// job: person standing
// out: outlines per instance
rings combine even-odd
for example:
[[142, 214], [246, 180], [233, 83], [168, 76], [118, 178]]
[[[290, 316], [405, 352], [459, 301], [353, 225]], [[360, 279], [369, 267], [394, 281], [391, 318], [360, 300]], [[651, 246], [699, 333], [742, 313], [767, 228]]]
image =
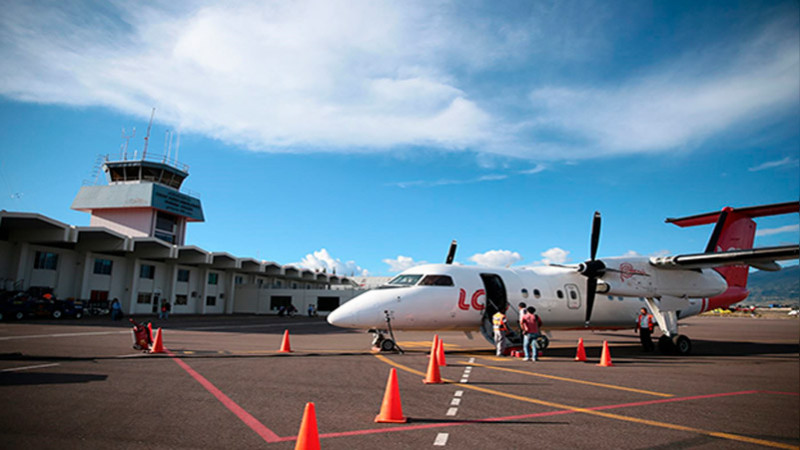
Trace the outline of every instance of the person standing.
[[120, 320], [122, 315], [122, 309], [121, 304], [117, 298], [114, 298], [111, 304], [111, 317], [113, 321]]
[[520, 329], [520, 334], [523, 335], [524, 331], [522, 327], [522, 320], [524, 316], [527, 312], [527, 307], [526, 303], [522, 302], [521, 301], [518, 305], [518, 317]]
[[505, 349], [505, 337], [508, 327], [506, 315], [503, 312], [499, 311], [493, 315], [492, 320], [494, 335], [494, 340], [496, 347], [496, 356], [503, 356]]
[[649, 352], [655, 349], [654, 343], [652, 342], [651, 335], [654, 329], [654, 320], [652, 315], [647, 312], [646, 308], [642, 307], [636, 321], [635, 332], [638, 332], [640, 336], [640, 340], [644, 351]]
[[523, 342], [524, 358], [525, 361], [538, 361], [538, 349], [536, 343], [537, 338], [541, 335], [540, 331], [542, 324], [541, 318], [535, 314], [535, 308], [531, 306], [527, 308], [527, 314], [524, 315], [521, 323], [524, 334]]

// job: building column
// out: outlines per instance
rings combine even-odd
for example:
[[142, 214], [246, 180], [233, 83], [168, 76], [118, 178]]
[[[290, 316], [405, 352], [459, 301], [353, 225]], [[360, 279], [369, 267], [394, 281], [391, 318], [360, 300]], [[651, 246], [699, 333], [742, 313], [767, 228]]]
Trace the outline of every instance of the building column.
[[207, 307], [206, 302], [208, 283], [209, 267], [205, 267], [203, 271], [203, 275], [201, 279], [202, 286], [201, 293], [202, 293], [201, 298], [201, 314], [205, 315], [207, 312]]
[[93, 255], [91, 251], [86, 251], [84, 258], [83, 269], [81, 279], [80, 286], [78, 290], [79, 294], [78, 299], [90, 299], [90, 285], [89, 278], [93, 270]]
[[233, 314], [234, 309], [235, 291], [236, 284], [235, 283], [236, 272], [232, 272], [228, 273], [226, 285], [226, 293], [225, 314]]
[[178, 265], [179, 264], [175, 263], [171, 265], [172, 269], [172, 273], [171, 280], [168, 286], [169, 292], [168, 301], [170, 304], [170, 313], [174, 312], [174, 306], [176, 293], [177, 283], [178, 269]]
[[[28, 242], [17, 242], [18, 247], [16, 250], [18, 253], [17, 262], [18, 262], [14, 276], [14, 288], [17, 289], [25, 290], [29, 287], [30, 281], [26, 279], [26, 274], [29, 273], [28, 268], [30, 257], [29, 259], [30, 251], [30, 246]], [[18, 282], [21, 286], [17, 286]]]
[[128, 314], [132, 315], [135, 311], [136, 305], [136, 301], [138, 300], [139, 272], [140, 259], [134, 257], [131, 270], [131, 279], [129, 296], [129, 303]]

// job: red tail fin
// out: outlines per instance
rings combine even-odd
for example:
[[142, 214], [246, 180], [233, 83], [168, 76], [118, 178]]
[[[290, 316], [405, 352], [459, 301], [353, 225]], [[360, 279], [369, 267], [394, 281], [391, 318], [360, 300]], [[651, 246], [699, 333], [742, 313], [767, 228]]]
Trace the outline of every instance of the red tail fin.
[[[686, 227], [714, 223], [716, 224], [704, 253], [711, 253], [739, 249], [753, 249], [756, 225], [752, 218], [792, 213], [800, 211], [800, 202], [788, 202], [786, 203], [743, 208], [724, 207], [720, 212], [709, 213], [674, 219], [667, 219], [666, 223], [673, 223], [682, 227]], [[714, 303], [718, 306], [726, 306], [742, 300], [749, 294], [746, 287], [749, 269], [746, 265], [722, 267], [716, 269], [726, 280], [729, 287], [728, 291], [720, 296], [710, 300], [709, 303]]]

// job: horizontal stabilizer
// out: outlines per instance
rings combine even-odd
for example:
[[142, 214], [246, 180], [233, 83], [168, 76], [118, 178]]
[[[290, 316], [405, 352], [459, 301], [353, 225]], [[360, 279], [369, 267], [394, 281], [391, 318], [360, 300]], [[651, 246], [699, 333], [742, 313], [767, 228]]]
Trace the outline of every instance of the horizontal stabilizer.
[[[737, 215], [751, 218], [786, 214], [800, 211], [800, 202], [786, 202], [775, 204], [758, 206], [741, 208], [725, 208], [723, 212], [735, 212]], [[717, 222], [721, 211], [701, 214], [680, 218], [666, 218], [665, 223], [672, 223], [681, 227], [686, 227], [709, 224]]]
[[800, 255], [800, 246], [796, 245], [788, 246], [770, 247], [710, 253], [689, 254], [650, 258], [650, 265], [665, 269], [696, 269], [740, 265], [747, 265], [768, 270], [775, 270], [780, 268], [775, 261], [797, 259]]

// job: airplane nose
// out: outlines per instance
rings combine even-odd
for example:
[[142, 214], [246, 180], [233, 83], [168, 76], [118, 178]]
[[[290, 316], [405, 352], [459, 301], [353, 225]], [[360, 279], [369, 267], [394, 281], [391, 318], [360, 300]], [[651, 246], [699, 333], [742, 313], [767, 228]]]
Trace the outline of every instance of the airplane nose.
[[358, 311], [351, 307], [348, 307], [347, 302], [345, 304], [339, 307], [327, 316], [327, 322], [332, 325], [339, 327], [357, 327], [359, 322], [358, 318], [359, 314]]

